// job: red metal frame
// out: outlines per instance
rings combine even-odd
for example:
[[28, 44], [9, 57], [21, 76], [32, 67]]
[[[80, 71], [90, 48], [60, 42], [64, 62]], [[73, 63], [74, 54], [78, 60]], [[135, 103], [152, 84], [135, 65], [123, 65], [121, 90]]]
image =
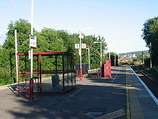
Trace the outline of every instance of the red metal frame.
[[[22, 75], [26, 77], [26, 75], [28, 75], [32, 73], [30, 71], [21, 72], [19, 71], [18, 75], [19, 75], [19, 81], [18, 81], [19, 83], [18, 83], [18, 93], [22, 94], [21, 93], [26, 93], [26, 94], [34, 94], [34, 93], [64, 93], [68, 91], [71, 90], [76, 87], [76, 80], [72, 79], [71, 78], [74, 78], [72, 75], [74, 75], [75, 76], [75, 70], [73, 69], [73, 65], [74, 65], [74, 59], [73, 56], [75, 55], [73, 53], [68, 53], [68, 52], [35, 52], [33, 53], [33, 56], [36, 56], [38, 60], [37, 60], [37, 66], [39, 71], [38, 72], [36, 71], [36, 72], [33, 72], [34, 75], [38, 75], [38, 78], [37, 81], [39, 82], [37, 83], [39, 87], [40, 90], [39, 91], [35, 91], [32, 88], [34, 88], [34, 85], [36, 85], [36, 80], [30, 79], [30, 81], [25, 81], [25, 83], [22, 84], [20, 80], [20, 75]], [[55, 74], [56, 75], [56, 74], [59, 74], [62, 75], [62, 85], [63, 85], [63, 89], [61, 91], [54, 91], [54, 92], [53, 91], [44, 92], [42, 91], [42, 83], [44, 83], [42, 82], [42, 74]], [[47, 70], [46, 72], [45, 70], [42, 70], [41, 64], [42, 65], [42, 56], [57, 56], [55, 57], [56, 59], [55, 60], [56, 61], [56, 65], [55, 66], [58, 67], [58, 64], [57, 64], [57, 58], [58, 58], [58, 56], [61, 56], [62, 57], [62, 70], [59, 70], [56, 68], [56, 70], [50, 70], [49, 71]], [[71, 76], [70, 76], [70, 80], [73, 80], [74, 81], [72, 85], [70, 85], [70, 88], [68, 87], [68, 90], [65, 89], [67, 87], [65, 86], [66, 85], [65, 82], [66, 82], [66, 80], [68, 80], [69, 79], [69, 74], [71, 74]], [[20, 90], [20, 85], [24, 85], [25, 87], [27, 87], [27, 85], [29, 85], [29, 91], [22, 91]], [[18, 59], [19, 59], [19, 62], [20, 62], [20, 56], [24, 55], [24, 56], [28, 56], [28, 53], [17, 53], [18, 57], [19, 57]], [[72, 62], [71, 66], [70, 66], [70, 64], [68, 64], [67, 60], [71, 60], [67, 58], [70, 58], [70, 56], [72, 61], [69, 61], [69, 62]], [[71, 69], [66, 69], [65, 65], [69, 65], [69, 67], [72, 67]], [[32, 96], [29, 97], [32, 98], [32, 99], [35, 98]], [[67, 76], [67, 79], [65, 78]], [[20, 69], [20, 66], [19, 66]], [[75, 78], [76, 79], [76, 77]], [[66, 60], [66, 61], [65, 60]], [[67, 63], [67, 64], [66, 64]], [[68, 66], [67, 67], [68, 67]], [[68, 84], [69, 85], [69, 84]]]
[[[63, 52], [34, 52], [33, 55], [36, 56], [42, 55], [43, 56], [56, 55], [75, 55], [73, 53]], [[28, 53], [17, 53], [17, 55], [28, 55]]]

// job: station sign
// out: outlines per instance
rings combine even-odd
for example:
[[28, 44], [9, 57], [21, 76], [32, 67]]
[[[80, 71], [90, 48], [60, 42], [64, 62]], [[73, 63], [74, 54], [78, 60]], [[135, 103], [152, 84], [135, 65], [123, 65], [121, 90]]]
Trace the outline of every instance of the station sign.
[[30, 43], [29, 47], [33, 49], [36, 49], [37, 45], [37, 43], [36, 36], [31, 35], [30, 38]]
[[81, 44], [81, 47], [80, 44], [75, 44], [75, 48], [77, 49], [82, 48], [86, 48], [86, 44]]
[[80, 44], [75, 44], [75, 48], [78, 49], [80, 48]]

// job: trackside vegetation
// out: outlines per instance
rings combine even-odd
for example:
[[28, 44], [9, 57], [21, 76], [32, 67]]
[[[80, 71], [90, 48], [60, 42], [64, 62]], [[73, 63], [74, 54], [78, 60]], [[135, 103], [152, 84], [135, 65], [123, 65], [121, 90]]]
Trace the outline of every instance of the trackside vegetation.
[[157, 56], [158, 52], [158, 17], [156, 17], [154, 18], [149, 19], [144, 23], [143, 27], [144, 26], [142, 30], [143, 32], [142, 37], [146, 43], [146, 46], [149, 47], [150, 58], [151, 56], [153, 66], [157, 67], [158, 65], [158, 54]]
[[[14, 83], [16, 79], [15, 78], [15, 49], [14, 36], [14, 32], [15, 28], [17, 30], [18, 48], [18, 52], [28, 52], [29, 50], [29, 40], [31, 28], [31, 25], [27, 20], [21, 19], [15, 21], [11, 21], [8, 26], [8, 30], [6, 34], [6, 38], [4, 42], [0, 47], [0, 85], [4, 85]], [[75, 49], [75, 44], [79, 44], [79, 33], [75, 33], [71, 34], [71, 33], [65, 30], [56, 30], [52, 28], [45, 28], [45, 27], [40, 31], [36, 31], [38, 30], [34, 29], [34, 35], [37, 36], [37, 49], [34, 50], [34, 52], [68, 52], [76, 54], [75, 56], [76, 60], [76, 64], [80, 62], [79, 61], [78, 49]], [[147, 19], [143, 25], [142, 32], [142, 37], [145, 42], [146, 42], [146, 46], [150, 48], [149, 49], [150, 58], [148, 57], [145, 58], [144, 61], [145, 66], [150, 67], [150, 61], [152, 61], [152, 67], [157, 70], [153, 72], [157, 74], [158, 60], [158, 47], [157, 49], [158, 43], [158, 17]], [[93, 47], [90, 51], [90, 64], [91, 68], [98, 68], [100, 65], [100, 43], [93, 43], [96, 42], [104, 42], [102, 45], [102, 50], [103, 58], [102, 62], [106, 61], [104, 60], [111, 59], [113, 65], [117, 65], [116, 59], [118, 59], [118, 55], [114, 53], [115, 54], [111, 53], [110, 58], [109, 58], [108, 53], [106, 55], [105, 52], [107, 49], [107, 44], [104, 37], [100, 36], [90, 35], [86, 35], [82, 33], [83, 37], [82, 42], [89, 46]], [[89, 63], [88, 50], [89, 49], [82, 49], [82, 62], [85, 63]], [[142, 63], [141, 56], [139, 57], [138, 55], [137, 59], [133, 59], [133, 61], [131, 62], [120, 62], [119, 65], [129, 65], [134, 63], [132, 62], [138, 62], [138, 61]], [[49, 70], [49, 66], [52, 65], [46, 62], [44, 63], [46, 64], [44, 68]], [[145, 69], [151, 72], [154, 70], [146, 68], [148, 69]]]
[[[20, 19], [14, 22], [12, 21], [8, 26], [8, 30], [6, 34], [6, 38], [4, 42], [0, 47], [0, 85], [4, 85], [13, 83], [16, 81], [15, 78], [15, 52], [14, 33], [15, 29], [17, 30], [18, 48], [18, 52], [28, 52], [29, 48], [29, 38], [31, 29], [31, 25], [28, 21], [23, 19]], [[37, 48], [33, 50], [35, 51], [33, 52], [68, 52], [76, 54], [76, 63], [79, 63], [79, 60], [78, 49], [75, 49], [75, 44], [79, 44], [79, 35], [78, 33], [74, 33], [72, 34], [64, 30], [56, 30], [52, 28], [44, 28], [40, 30], [42, 31], [36, 31], [34, 28], [34, 35], [37, 36]], [[104, 37], [92, 35], [88, 35], [86, 36], [83, 32], [82, 36], [83, 35], [82, 43], [84, 43], [88, 46], [90, 46], [94, 48], [95, 49], [90, 49], [90, 62], [91, 68], [96, 68], [99, 66], [100, 60], [100, 54], [97, 52], [100, 52], [100, 44], [98, 43], [93, 43], [96, 42], [104, 42], [102, 45], [102, 51], [105, 51], [107, 45]], [[88, 50], [86, 49], [82, 49], [82, 62], [84, 63], [88, 63]], [[47, 62], [47, 59], [45, 59], [45, 63], [44, 68], [49, 70], [49, 63], [51, 62]], [[103, 55], [103, 61], [107, 57]]]

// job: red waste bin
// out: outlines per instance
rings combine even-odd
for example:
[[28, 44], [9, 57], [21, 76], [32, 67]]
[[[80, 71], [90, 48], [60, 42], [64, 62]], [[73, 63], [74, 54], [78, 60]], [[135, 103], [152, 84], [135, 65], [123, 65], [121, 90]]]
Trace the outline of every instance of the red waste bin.
[[108, 77], [111, 78], [111, 60], [106, 60], [106, 63], [104, 65], [104, 73], [103, 71], [104, 77]]

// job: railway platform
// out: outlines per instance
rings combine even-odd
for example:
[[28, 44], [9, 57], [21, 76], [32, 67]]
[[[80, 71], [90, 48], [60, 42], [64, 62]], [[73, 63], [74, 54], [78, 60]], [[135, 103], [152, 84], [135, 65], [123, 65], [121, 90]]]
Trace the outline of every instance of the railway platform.
[[30, 101], [27, 95], [18, 95], [16, 91], [16, 85], [6, 86], [0, 86], [0, 117], [7, 119], [67, 119], [158, 119], [158, 112], [157, 99], [155, 99], [140, 80], [135, 74], [130, 67], [112, 67], [112, 78], [101, 78], [97, 79], [94, 75], [90, 75], [82, 80], [76, 80], [76, 89], [70, 92], [63, 94], [39, 94], [35, 95], [34, 101]]
[[128, 104], [127, 106], [129, 110], [129, 115], [131, 119], [158, 119], [158, 100], [152, 93], [139, 77], [134, 73], [132, 69], [128, 67], [127, 70], [126, 77], [127, 85], [127, 100]]

